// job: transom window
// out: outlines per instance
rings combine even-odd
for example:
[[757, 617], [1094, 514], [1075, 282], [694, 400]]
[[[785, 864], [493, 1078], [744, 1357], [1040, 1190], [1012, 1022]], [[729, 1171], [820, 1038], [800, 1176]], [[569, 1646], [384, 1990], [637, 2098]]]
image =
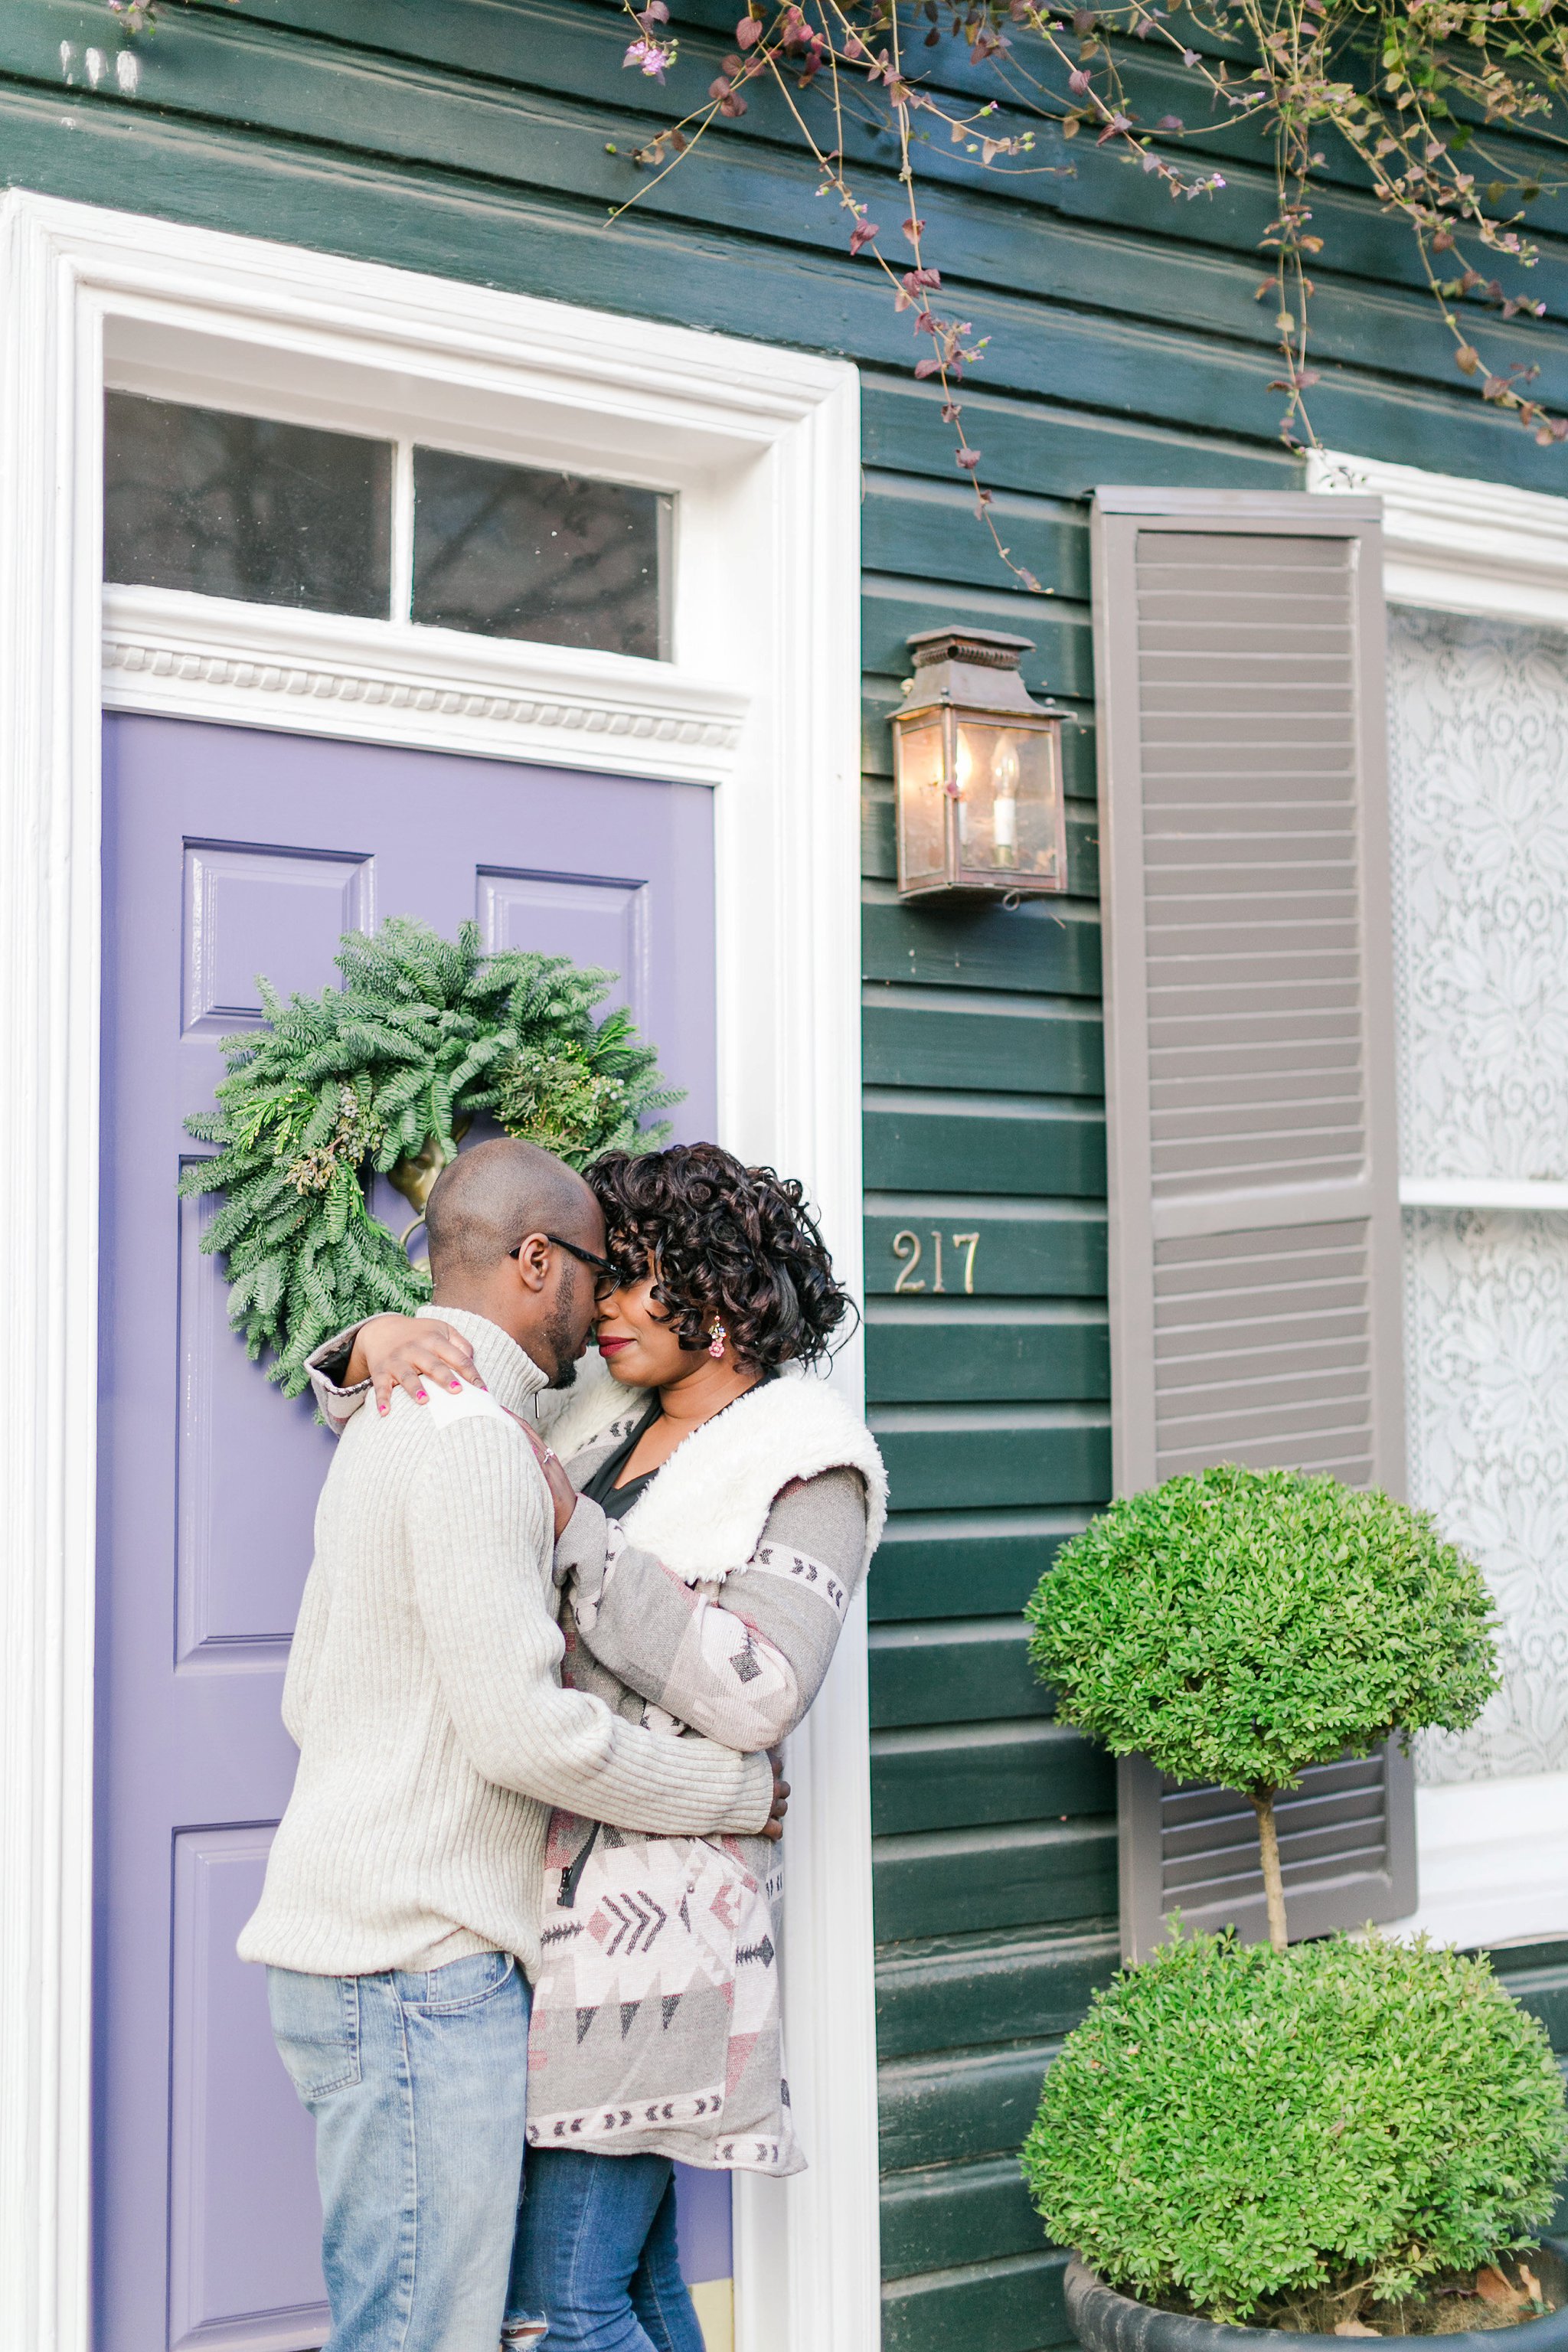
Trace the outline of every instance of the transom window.
[[673, 497], [653, 489], [450, 451], [110, 391], [105, 401], [104, 578], [109, 581], [279, 605], [668, 660]]

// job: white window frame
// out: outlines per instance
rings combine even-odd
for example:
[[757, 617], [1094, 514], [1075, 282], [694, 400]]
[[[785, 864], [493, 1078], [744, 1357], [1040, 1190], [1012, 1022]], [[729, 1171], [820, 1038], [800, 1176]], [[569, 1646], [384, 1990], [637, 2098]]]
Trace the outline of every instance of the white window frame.
[[[5, 1621], [1, 1662], [0, 2341], [36, 2352], [89, 2352], [91, 1953], [101, 709], [135, 709], [706, 783], [716, 787], [720, 1136], [735, 1149], [799, 1173], [816, 1200], [851, 1289], [860, 1287], [858, 373], [849, 364], [15, 191], [0, 217], [0, 1066], [13, 1124], [6, 1217], [0, 1240], [13, 1370], [0, 1446]], [[674, 663], [656, 663], [130, 589], [104, 597], [100, 575], [101, 420], [106, 357], [121, 387], [216, 400], [229, 370], [292, 415], [294, 396], [363, 416], [366, 399], [468, 423], [467, 444], [678, 489], [682, 511]], [[864, 1605], [793, 1753], [784, 2003], [792, 2083], [812, 2168], [786, 2184], [736, 2177], [736, 2313], [739, 2352], [870, 2352], [879, 2308]], [[859, 1360], [848, 1349], [835, 1376], [859, 1401]]]
[[[1308, 488], [1326, 495], [1375, 493], [1384, 501], [1384, 589], [1386, 602], [1568, 630], [1568, 499], [1326, 450], [1308, 457]], [[1464, 1946], [1551, 1939], [1568, 1936], [1568, 1770], [1416, 1789], [1419, 1909], [1401, 1928], [1427, 1931], [1440, 1940]], [[1558, 1213], [1568, 1211], [1568, 1182], [1454, 1179], [1415, 1174], [1400, 1180], [1403, 1206]]]

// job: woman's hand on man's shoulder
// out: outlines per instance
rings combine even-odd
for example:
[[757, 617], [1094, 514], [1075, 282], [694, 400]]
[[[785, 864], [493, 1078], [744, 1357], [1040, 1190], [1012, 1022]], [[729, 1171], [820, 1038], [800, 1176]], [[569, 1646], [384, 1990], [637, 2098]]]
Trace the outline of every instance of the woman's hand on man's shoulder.
[[389, 1313], [370, 1318], [357, 1331], [347, 1369], [346, 1385], [356, 1386], [368, 1380], [374, 1384], [378, 1412], [386, 1413], [395, 1390], [401, 1386], [416, 1404], [426, 1402], [426, 1379], [432, 1379], [457, 1393], [465, 1381], [484, 1388], [470, 1343], [463, 1335], [438, 1318]]

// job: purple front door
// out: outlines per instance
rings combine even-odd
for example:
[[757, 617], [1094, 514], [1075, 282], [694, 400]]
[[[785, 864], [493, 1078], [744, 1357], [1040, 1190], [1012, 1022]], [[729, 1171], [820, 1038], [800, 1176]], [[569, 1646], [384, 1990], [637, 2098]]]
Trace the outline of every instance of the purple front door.
[[[687, 1096], [677, 1133], [713, 1132], [713, 927], [710, 799], [706, 791], [170, 720], [123, 717], [106, 721], [103, 1208], [97, 1882], [98, 2352], [299, 2352], [324, 2336], [310, 2133], [269, 2042], [262, 1971], [239, 1965], [233, 1944], [260, 1887], [269, 1837], [291, 1789], [295, 1754], [279, 1723], [279, 1690], [331, 1444], [303, 1399], [287, 1404], [226, 1328], [222, 1274], [197, 1245], [212, 1203], [175, 1200], [188, 1113], [211, 1108], [223, 1034], [258, 1020], [258, 971], [286, 990], [329, 986], [340, 932], [406, 912], [449, 932], [473, 917], [491, 945], [562, 951], [624, 975], [618, 990]], [[402, 1225], [408, 1211], [389, 1189], [377, 1205]]]

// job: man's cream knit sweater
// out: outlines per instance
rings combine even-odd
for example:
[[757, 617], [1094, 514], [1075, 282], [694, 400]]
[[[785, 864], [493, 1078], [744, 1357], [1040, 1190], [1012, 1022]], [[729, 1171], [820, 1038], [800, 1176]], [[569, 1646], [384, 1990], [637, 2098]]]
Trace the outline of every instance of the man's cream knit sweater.
[[443, 1306], [442, 1316], [469, 1338], [489, 1391], [451, 1395], [432, 1383], [424, 1407], [397, 1391], [387, 1417], [361, 1412], [341, 1439], [317, 1513], [315, 1550], [284, 1687], [284, 1720], [300, 1752], [294, 1791], [272, 1847], [262, 1900], [238, 1941], [240, 1958], [323, 1975], [427, 1969], [490, 1948], [514, 1952], [531, 1974], [538, 1969], [547, 1810], [552, 1805], [626, 1828], [674, 1833], [755, 1832], [773, 1801], [769, 1764], [691, 1736], [674, 1739], [622, 1721], [596, 1698], [561, 1688], [555, 1674], [564, 1646], [553, 1616], [552, 1509], [527, 1439], [501, 1406], [519, 1411], [544, 1380], [511, 1339], [485, 1318]]

